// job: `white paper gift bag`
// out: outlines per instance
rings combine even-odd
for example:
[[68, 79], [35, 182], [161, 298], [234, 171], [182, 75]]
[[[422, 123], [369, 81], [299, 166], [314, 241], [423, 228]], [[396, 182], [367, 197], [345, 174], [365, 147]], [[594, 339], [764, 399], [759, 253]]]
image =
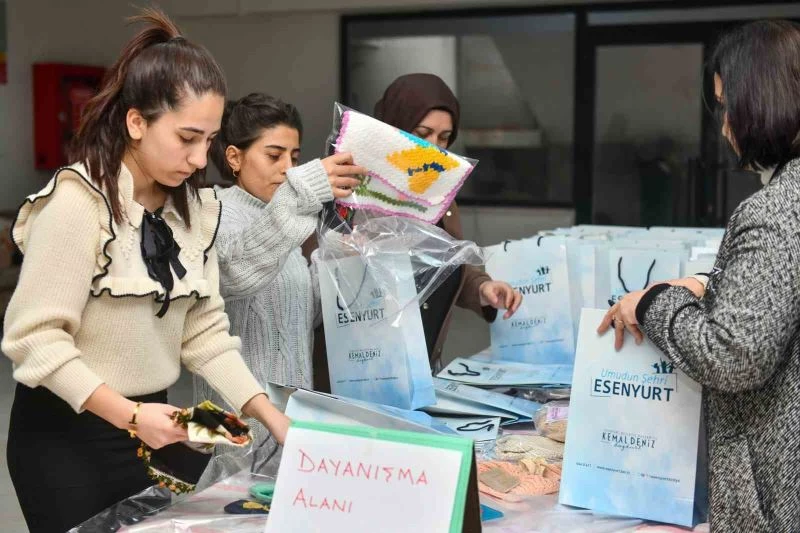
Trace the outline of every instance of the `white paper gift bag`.
[[677, 368], [649, 340], [637, 346], [630, 336], [620, 352], [614, 349], [614, 332], [597, 335], [596, 329], [605, 314], [605, 310], [583, 309], [577, 346], [559, 502], [566, 505], [588, 508], [600, 513], [634, 517], [692, 527], [695, 506], [701, 401], [701, 387]]
[[599, 307], [609, 307], [631, 292], [645, 289], [652, 284], [679, 278], [684, 257], [688, 257], [688, 251], [684, 248], [656, 248], [629, 247], [627, 243], [622, 245], [599, 246], [595, 248], [596, 258], [596, 289], [595, 304]]
[[436, 400], [420, 311], [416, 299], [416, 289], [409, 257], [398, 254], [382, 254], [365, 260], [360, 255], [317, 262], [332, 392], [337, 395], [407, 409], [415, 409], [434, 404]]
[[530, 363], [561, 364], [571, 364], [574, 356], [574, 332], [566, 245], [563, 237], [538, 237], [517, 241], [510, 241], [487, 248], [486, 272], [494, 279], [505, 280], [522, 293], [524, 300], [514, 316], [505, 321], [500, 314], [490, 327], [492, 351], [502, 359]]

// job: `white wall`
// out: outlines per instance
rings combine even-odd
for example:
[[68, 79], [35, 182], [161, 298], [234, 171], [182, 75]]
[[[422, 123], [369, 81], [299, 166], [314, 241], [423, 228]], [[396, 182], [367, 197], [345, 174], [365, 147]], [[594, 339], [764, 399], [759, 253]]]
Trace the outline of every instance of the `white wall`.
[[114, 60], [132, 30], [124, 26], [123, 18], [133, 13], [126, 1], [72, 0], [65, 2], [54, 0], [10, 0], [7, 6], [8, 36], [8, 84], [0, 87], [0, 117], [6, 117], [0, 124], [0, 183], [3, 193], [0, 197], [0, 210], [16, 209], [26, 194], [36, 191], [46, 182], [48, 174], [34, 171], [33, 138], [32, 63], [39, 61], [65, 62], [95, 65], [108, 65]]
[[238, 97], [250, 92], [264, 92], [284, 99], [298, 106], [304, 122], [303, 159], [315, 158], [323, 153], [325, 140], [331, 128], [333, 103], [339, 96], [339, 16], [328, 11], [301, 14], [251, 15], [241, 17], [179, 18], [178, 22], [188, 37], [206, 46], [221, 64], [227, 77], [230, 97]]
[[[427, 8], [434, 9], [482, 6], [527, 5], [575, 3], [570, 0], [222, 0], [159, 0], [166, 11], [175, 17], [189, 35], [209, 47], [225, 69], [233, 97], [254, 90], [266, 91], [288, 99], [300, 107], [306, 123], [305, 154], [312, 155], [321, 151], [330, 126], [331, 104], [339, 95], [339, 19], [341, 13]], [[60, 61], [73, 63], [109, 65], [134, 29], [124, 27], [124, 18], [134, 13], [131, 1], [123, 0], [8, 0], [8, 85], [0, 87], [0, 117], [8, 117], [0, 123], [0, 167], [5, 170], [0, 176], [0, 211], [16, 208], [24, 196], [39, 189], [47, 180], [48, 174], [33, 169], [31, 67], [35, 61]]]

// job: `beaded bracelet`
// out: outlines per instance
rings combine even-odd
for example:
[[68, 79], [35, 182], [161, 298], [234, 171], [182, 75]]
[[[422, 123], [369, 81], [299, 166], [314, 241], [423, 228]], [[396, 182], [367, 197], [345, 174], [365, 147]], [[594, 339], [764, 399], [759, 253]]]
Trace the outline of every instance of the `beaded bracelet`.
[[129, 434], [131, 438], [136, 438], [136, 432], [137, 418], [142, 402], [137, 402], [134, 408], [131, 420], [130, 419], [129, 424], [133, 428], [128, 429]]

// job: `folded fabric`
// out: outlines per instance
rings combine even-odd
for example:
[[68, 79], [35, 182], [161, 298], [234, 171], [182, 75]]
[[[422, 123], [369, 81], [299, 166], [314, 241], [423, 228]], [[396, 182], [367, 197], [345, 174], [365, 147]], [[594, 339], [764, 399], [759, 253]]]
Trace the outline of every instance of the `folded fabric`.
[[502, 493], [507, 493], [520, 484], [519, 478], [510, 474], [506, 470], [499, 468], [492, 468], [481, 472], [478, 480], [492, 489]]
[[369, 175], [363, 178], [362, 183], [349, 198], [338, 201], [343, 206], [380, 212], [385, 215], [397, 215], [415, 218], [431, 223], [437, 223], [449, 207], [465, 180], [475, 167], [470, 162], [437, 146], [366, 115], [347, 109], [343, 111], [334, 149], [336, 153], [347, 152], [352, 154], [355, 163], [368, 169]]
[[564, 444], [552, 440], [544, 436], [532, 435], [508, 435], [500, 438], [496, 441], [495, 454], [498, 459], [509, 460], [520, 460], [526, 458], [535, 458], [540, 457], [549, 461], [559, 461], [563, 460]]
[[271, 503], [274, 493], [275, 487], [275, 483], [269, 482], [271, 483], [258, 483], [250, 487], [249, 492], [250, 496], [262, 503]]
[[197, 482], [206, 468], [211, 458], [210, 453], [193, 448], [183, 443], [174, 443], [156, 450], [152, 450], [142, 442], [138, 450], [138, 456], [144, 461], [148, 476], [162, 487], [166, 487], [175, 494], [183, 494], [193, 491]]
[[531, 474], [542, 476], [546, 478], [561, 479], [562, 471], [562, 463], [549, 463], [546, 459], [539, 457], [535, 458], [525, 458], [520, 460], [520, 464]]
[[224, 512], [230, 514], [268, 514], [270, 509], [269, 505], [262, 504], [262, 503], [245, 500], [238, 500], [227, 504], [224, 508]]
[[202, 445], [206, 444], [208, 449], [212, 449], [217, 444], [231, 445], [241, 447], [248, 445], [252, 442], [252, 434], [248, 425], [232, 413], [226, 411], [207, 400], [195, 407], [181, 410], [174, 417], [175, 421], [186, 428], [189, 436], [189, 442]]
[[239, 447], [246, 446], [252, 442], [252, 434], [248, 425], [233, 414], [225, 411], [208, 400], [195, 407], [176, 411], [172, 416], [175, 423], [187, 429], [189, 441], [176, 443], [152, 451], [145, 443], [141, 443], [137, 454], [144, 461], [149, 477], [178, 495], [193, 491], [209, 462], [214, 448], [217, 444]]
[[[478, 487], [480, 492], [501, 500], [514, 503], [522, 501], [527, 497], [532, 496], [551, 494], [558, 492], [560, 485], [560, 480], [530, 473], [525, 467], [517, 463], [501, 461], [478, 462]], [[500, 469], [519, 480], [519, 484], [508, 492], [502, 492], [494, 489], [481, 481], [481, 474], [494, 469]]]

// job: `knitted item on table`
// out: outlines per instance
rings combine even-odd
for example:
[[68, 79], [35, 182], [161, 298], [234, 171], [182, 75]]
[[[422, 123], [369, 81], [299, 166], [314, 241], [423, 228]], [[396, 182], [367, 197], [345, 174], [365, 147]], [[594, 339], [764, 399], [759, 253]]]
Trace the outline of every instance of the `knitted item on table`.
[[[527, 497], [557, 493], [560, 487], [560, 479], [550, 478], [530, 473], [525, 467], [519, 464], [501, 461], [478, 462], [478, 483], [479, 491], [501, 500], [514, 503], [522, 501]], [[505, 493], [493, 489], [481, 481], [481, 474], [500, 468], [521, 481], [517, 486]]]
[[246, 500], [237, 500], [226, 505], [223, 510], [228, 514], [241, 514], [245, 515], [256, 514], [268, 514], [270, 509], [270, 505]]
[[516, 476], [509, 473], [504, 468], [492, 468], [481, 472], [480, 479], [481, 483], [498, 492], [503, 493], [508, 493], [520, 484], [520, 479]]
[[548, 478], [556, 479], [560, 480], [562, 473], [562, 467], [561, 463], [552, 464], [543, 458], [539, 457], [537, 458], [527, 458], [520, 460], [520, 464], [530, 473]]
[[354, 208], [376, 211], [385, 215], [396, 215], [414, 218], [431, 223], [438, 222], [450, 205], [474, 166], [467, 160], [425, 141], [366, 115], [350, 110], [344, 110], [334, 150], [338, 153], [347, 152], [352, 153], [355, 163], [368, 169], [369, 173], [351, 197], [338, 201], [342, 205]]
[[569, 405], [569, 401], [557, 401], [546, 404], [535, 414], [534, 421], [536, 427], [542, 435], [559, 442], [565, 442], [568, 417]]
[[550, 461], [561, 461], [563, 458], [564, 444], [552, 440], [546, 437], [535, 435], [508, 435], [498, 439], [496, 443], [495, 454], [498, 459], [509, 460], [520, 460], [526, 458], [535, 458], [540, 457]]

